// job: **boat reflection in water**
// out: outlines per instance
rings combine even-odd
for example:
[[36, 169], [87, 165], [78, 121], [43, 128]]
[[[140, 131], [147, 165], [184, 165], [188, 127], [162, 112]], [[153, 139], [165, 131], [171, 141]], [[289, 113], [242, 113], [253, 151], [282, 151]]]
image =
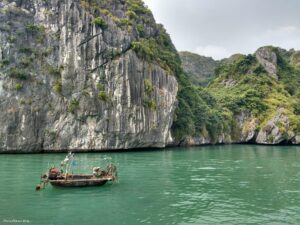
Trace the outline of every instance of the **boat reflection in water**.
[[110, 163], [109, 163], [104, 170], [99, 167], [93, 167], [93, 173], [85, 175], [86, 174], [77, 174], [69, 173], [70, 168], [77, 162], [74, 159], [74, 154], [70, 152], [66, 157], [61, 163], [61, 168], [52, 167], [48, 169], [48, 172], [42, 175], [40, 184], [36, 186], [36, 190], [39, 190], [43, 188], [49, 183], [54, 186], [67, 187], [80, 187], [99, 186], [103, 185], [109, 181], [117, 181], [117, 170], [116, 166]]

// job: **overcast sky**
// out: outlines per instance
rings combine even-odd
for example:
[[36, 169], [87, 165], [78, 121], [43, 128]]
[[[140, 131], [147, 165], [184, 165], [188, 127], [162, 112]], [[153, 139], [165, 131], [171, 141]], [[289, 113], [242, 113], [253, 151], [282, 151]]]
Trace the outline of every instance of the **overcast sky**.
[[144, 0], [154, 14], [156, 21], [163, 24], [172, 38], [173, 42], [179, 51], [187, 50], [201, 55], [210, 56], [216, 59], [224, 58], [236, 53], [252, 53], [259, 47], [266, 45], [273, 45], [288, 49], [292, 48], [296, 49], [300, 49], [300, 0]]

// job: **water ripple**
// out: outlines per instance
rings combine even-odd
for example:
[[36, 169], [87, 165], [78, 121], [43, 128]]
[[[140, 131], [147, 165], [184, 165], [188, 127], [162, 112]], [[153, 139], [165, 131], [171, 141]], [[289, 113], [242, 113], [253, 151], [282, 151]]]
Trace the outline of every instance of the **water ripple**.
[[104, 162], [109, 161], [118, 164], [120, 182], [115, 184], [109, 184], [99, 188], [69, 189], [54, 188], [50, 186], [42, 192], [35, 192], [34, 187], [38, 183], [40, 175], [50, 162], [60, 162], [65, 156], [61, 154], [29, 155], [0, 155], [0, 216], [30, 219], [33, 224], [58, 224], [84, 224], [131, 224], [153, 224], [157, 225], [182, 224], [300, 224], [300, 175], [298, 159], [300, 155], [300, 148], [290, 148], [257, 146], [210, 146], [180, 151], [160, 151], [106, 154], [78, 154], [77, 157], [80, 162], [81, 168], [76, 169], [85, 172], [90, 172], [93, 165], [100, 165]]

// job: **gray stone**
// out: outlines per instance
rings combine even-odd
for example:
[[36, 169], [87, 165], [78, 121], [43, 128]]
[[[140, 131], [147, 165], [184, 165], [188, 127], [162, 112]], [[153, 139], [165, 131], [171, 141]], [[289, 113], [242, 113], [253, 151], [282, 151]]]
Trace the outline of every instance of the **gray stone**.
[[277, 69], [277, 56], [276, 54], [271, 47], [261, 47], [263, 48], [259, 48], [255, 54], [258, 61], [270, 75], [271, 76], [277, 80], [278, 80]]
[[[138, 57], [134, 51], [130, 49], [131, 44], [136, 38], [136, 34], [121, 28], [108, 16], [102, 15], [108, 25], [107, 29], [103, 29], [92, 23], [94, 19], [92, 15], [81, 7], [79, 1], [63, 0], [28, 0], [24, 1], [4, 1], [0, 4], [10, 3], [10, 10], [0, 10], [0, 25], [8, 25], [9, 30], [0, 29], [0, 53], [1, 60], [6, 59], [12, 60], [8, 66], [0, 68], [0, 151], [16, 151], [20, 152], [73, 150], [99, 150], [122, 149], [152, 147], [164, 147], [170, 139], [169, 131], [176, 105], [177, 82], [174, 76], [162, 68], [156, 63], [149, 63]], [[25, 81], [9, 77], [9, 71], [30, 59], [31, 56], [35, 58], [22, 70], [26, 71], [28, 77]], [[146, 106], [145, 102], [149, 96], [145, 93], [144, 80], [149, 80], [154, 89], [151, 98], [157, 107], [152, 109]], [[124, 15], [126, 11], [121, 1], [114, 0], [111, 7], [116, 15]], [[147, 27], [147, 31], [151, 36], [158, 32], [154, 27]], [[42, 31], [34, 31], [38, 27], [44, 27], [46, 35]], [[22, 84], [21, 90], [16, 90], [18, 83]], [[12, 35], [17, 37], [11, 44]], [[59, 85], [61, 83], [61, 92], [56, 89]], [[35, 27], [25, 27], [33, 23]], [[25, 29], [34, 29], [30, 33]], [[154, 22], [152, 16], [150, 20]], [[117, 53], [114, 57], [113, 52]]]
[[288, 141], [291, 137], [285, 137], [284, 133], [280, 130], [279, 125], [284, 128], [284, 130], [286, 133], [289, 127], [289, 122], [288, 117], [286, 117], [283, 113], [283, 109], [279, 109], [277, 115], [270, 119], [267, 123], [259, 132], [256, 139], [256, 143], [261, 144], [278, 144], [284, 141]]
[[299, 135], [295, 136], [292, 140], [292, 143], [295, 144], [300, 144], [300, 136]]

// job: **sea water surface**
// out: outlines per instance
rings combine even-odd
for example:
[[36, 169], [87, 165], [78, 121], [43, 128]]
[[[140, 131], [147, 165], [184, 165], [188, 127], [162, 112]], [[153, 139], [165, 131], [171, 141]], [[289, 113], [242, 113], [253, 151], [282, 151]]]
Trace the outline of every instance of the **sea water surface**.
[[49, 185], [45, 190], [35, 192], [35, 187], [38, 183], [40, 175], [50, 165], [56, 165], [65, 158], [65, 154], [0, 155], [0, 224], [31, 224], [60, 224], [64, 225], [85, 224], [121, 225], [150, 224], [160, 225], [175, 224], [300, 224], [300, 147], [294, 146], [282, 146], [228, 145], [226, 146], [209, 146], [189, 148], [116, 153], [87, 153], [75, 154], [78, 162], [75, 172], [91, 172], [93, 166], [109, 162], [117, 164], [119, 171], [119, 182], [98, 187], [72, 189], [54, 188]]

